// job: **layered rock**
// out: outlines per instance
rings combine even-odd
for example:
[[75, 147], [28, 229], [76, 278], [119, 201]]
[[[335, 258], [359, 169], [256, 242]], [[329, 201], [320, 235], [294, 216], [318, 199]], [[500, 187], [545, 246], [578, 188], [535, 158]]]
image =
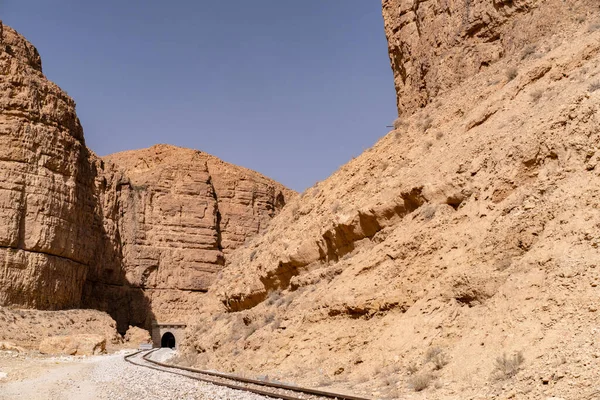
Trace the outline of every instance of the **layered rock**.
[[[76, 308], [82, 306], [108, 311], [117, 321], [120, 331], [125, 332], [129, 325], [149, 326], [152, 319], [179, 319], [194, 311], [202, 301], [202, 295], [223, 265], [225, 257], [248, 237], [262, 230], [283, 205], [292, 192], [255, 172], [231, 165], [198, 151], [162, 146], [136, 152], [127, 152], [100, 159], [86, 148], [81, 125], [75, 113], [75, 103], [57, 86], [46, 79], [42, 72], [40, 56], [36, 49], [12, 29], [0, 24], [0, 192], [0, 304], [45, 309]], [[161, 311], [154, 314], [153, 306]]]
[[38, 52], [11, 28], [3, 26], [0, 50], [0, 107], [3, 113], [0, 122], [0, 304], [18, 304], [31, 307], [53, 309], [79, 306], [87, 267], [92, 261], [96, 244], [94, 228], [98, 228], [95, 222], [94, 173], [83, 139], [83, 131], [75, 113], [75, 103], [59, 88], [44, 77]]
[[[442, 75], [422, 75], [424, 85], [399, 87], [399, 97], [407, 110], [423, 109], [404, 116], [393, 130], [370, 149], [290, 203], [263, 233], [229, 256], [221, 278], [210, 288], [215, 300], [189, 329], [182, 348], [189, 363], [204, 369], [218, 368], [248, 376], [266, 374], [276, 379], [292, 379], [298, 384], [348, 390], [376, 398], [517, 398], [521, 399], [593, 397], [599, 344], [595, 337], [598, 324], [600, 242], [596, 234], [600, 221], [600, 155], [600, 31], [596, 2], [557, 3], [549, 0], [510, 15], [501, 27], [489, 23], [501, 36], [498, 43], [505, 43], [503, 29], [526, 20], [551, 32], [515, 43], [515, 48], [478, 72], [465, 67], [466, 82], [448, 75], [447, 88], [431, 98], [426, 86]], [[495, 5], [501, 14], [509, 2], [418, 2], [418, 14], [447, 3], [452, 9], [469, 3], [474, 11]], [[435, 36], [439, 30], [425, 23], [411, 40]], [[443, 55], [429, 61], [439, 69], [447, 68]], [[506, 373], [506, 360], [525, 360]], [[431, 386], [422, 394], [414, 394], [418, 382]], [[453, 24], [439, 28], [442, 33], [457, 28]], [[563, 6], [572, 6], [572, 13], [566, 17]], [[428, 19], [449, 17], [434, 12]], [[386, 7], [409, 2], [383, 2]], [[425, 55], [438, 50], [422, 47]], [[529, 2], [512, 1], [514, 8]], [[465, 61], [473, 55], [465, 49]]]
[[106, 340], [102, 335], [88, 334], [86, 335], [60, 336], [49, 337], [41, 341], [39, 348], [40, 353], [51, 355], [70, 355], [85, 356], [98, 355], [106, 353]]
[[[128, 314], [118, 318], [120, 323], [125, 320], [135, 324], [147, 325], [148, 308], [152, 310], [152, 317], [160, 321], [179, 321], [198, 309], [202, 302], [202, 296], [223, 266], [227, 255], [251, 236], [263, 230], [293, 192], [253, 171], [223, 162], [215, 157], [199, 151], [164, 145], [158, 145], [148, 149], [124, 152], [105, 157], [105, 162], [119, 168], [123, 174], [118, 187], [118, 233], [122, 248], [122, 268], [125, 276], [120, 288], [117, 282], [100, 277], [88, 279], [95, 282], [85, 303], [92, 304], [100, 298], [111, 310], [111, 314]], [[93, 275], [103, 274], [102, 269]]]
[[[503, 58], [518, 54], [524, 57], [533, 56], [535, 44], [541, 39], [561, 30], [572, 30], [576, 18], [597, 13], [597, 2], [590, 1], [565, 2], [561, 0], [532, 0], [486, 1], [476, 0], [454, 1], [383, 0], [383, 14], [390, 58], [395, 79], [399, 115], [411, 114], [417, 109], [426, 105], [439, 93], [444, 92], [484, 70]], [[527, 46], [531, 46], [526, 54], [522, 52]]]

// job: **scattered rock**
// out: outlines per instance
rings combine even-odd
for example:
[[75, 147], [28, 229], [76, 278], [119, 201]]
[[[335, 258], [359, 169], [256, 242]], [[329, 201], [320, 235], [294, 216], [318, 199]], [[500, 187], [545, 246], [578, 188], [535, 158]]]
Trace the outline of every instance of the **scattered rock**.
[[136, 346], [143, 343], [152, 343], [151, 334], [146, 330], [142, 329], [138, 327], [132, 327], [130, 326], [126, 333], [124, 338], [127, 343], [131, 344]]
[[62, 336], [50, 337], [43, 340], [40, 345], [39, 350], [42, 354], [57, 355], [87, 355], [85, 356], [102, 354], [106, 353], [106, 340], [103, 336], [97, 335], [74, 335], [72, 336]]

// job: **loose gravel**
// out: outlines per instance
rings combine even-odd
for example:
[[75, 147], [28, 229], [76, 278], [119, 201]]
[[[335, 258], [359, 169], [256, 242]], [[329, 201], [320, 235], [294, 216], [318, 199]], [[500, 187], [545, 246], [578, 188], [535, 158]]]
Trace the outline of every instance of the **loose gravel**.
[[[91, 357], [77, 360], [67, 366], [49, 370], [48, 373], [31, 379], [0, 385], [0, 399], [9, 398], [29, 398], [33, 394], [35, 399], [119, 400], [143, 399], [148, 400], [182, 399], [189, 400], [203, 399], [210, 400], [266, 400], [266, 397], [217, 386], [164, 372], [134, 366], [124, 361], [122, 353], [112, 355]], [[163, 355], [167, 359], [168, 353]]]

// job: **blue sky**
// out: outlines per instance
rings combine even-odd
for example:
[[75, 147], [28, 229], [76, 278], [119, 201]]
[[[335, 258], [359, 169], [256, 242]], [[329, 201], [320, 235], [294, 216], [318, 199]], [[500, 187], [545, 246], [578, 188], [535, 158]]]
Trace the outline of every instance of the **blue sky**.
[[77, 111], [84, 127], [87, 146], [100, 155], [165, 143], [198, 149], [215, 155], [226, 161], [256, 170], [300, 192], [326, 177], [385, 135], [396, 116], [395, 97], [381, 14], [381, 0], [306, 0], [298, 1], [266, 0], [195, 1], [119, 0], [90, 1], [72, 0], [0, 0], [0, 17], [36, 45], [41, 54], [45, 74], [70, 94], [77, 103]]

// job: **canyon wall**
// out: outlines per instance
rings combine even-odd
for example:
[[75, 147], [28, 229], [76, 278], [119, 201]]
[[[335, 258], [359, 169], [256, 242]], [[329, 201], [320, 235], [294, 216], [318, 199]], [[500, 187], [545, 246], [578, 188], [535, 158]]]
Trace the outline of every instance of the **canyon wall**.
[[377, 398], [454, 399], [519, 398], [593, 398], [597, 393], [599, 301], [600, 153], [600, 18], [597, 2], [587, 1], [383, 1], [401, 117], [392, 130], [372, 147], [292, 201], [271, 222], [267, 230], [230, 255], [221, 276], [208, 291], [212, 299], [187, 331], [181, 361], [201, 368], [231, 371], [244, 376], [261, 376]]
[[43, 76], [40, 56], [36, 49], [14, 30], [0, 24], [0, 108], [0, 253], [0, 304], [43, 309], [57, 309], [87, 307], [108, 311], [117, 321], [119, 330], [124, 332], [129, 325], [149, 326], [151, 320], [182, 319], [202, 304], [202, 296], [223, 266], [229, 252], [244, 243], [247, 238], [263, 230], [271, 219], [284, 205], [293, 192], [253, 171], [227, 164], [214, 157], [198, 151], [163, 145], [144, 150], [121, 153], [101, 159], [86, 148], [82, 128], [75, 112], [75, 103], [67, 94]]
[[[591, 16], [598, 12], [597, 5], [593, 1], [531, 0], [501, 0], [487, 1], [465, 0], [383, 0], [383, 14], [391, 64], [394, 75], [399, 115], [411, 114], [417, 109], [426, 105], [440, 93], [444, 92], [484, 70], [501, 59], [519, 53], [526, 57], [531, 55], [536, 44], [539, 40], [576, 24], [575, 18], [580, 18], [587, 13]], [[529, 45], [529, 54], [521, 53]]]

